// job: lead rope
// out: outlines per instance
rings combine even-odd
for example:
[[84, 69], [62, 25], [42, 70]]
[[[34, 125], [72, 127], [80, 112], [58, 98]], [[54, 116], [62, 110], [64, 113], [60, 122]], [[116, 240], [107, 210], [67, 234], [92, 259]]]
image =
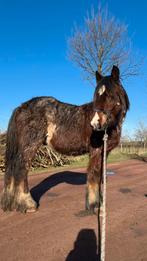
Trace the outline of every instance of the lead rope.
[[106, 156], [107, 152], [107, 145], [108, 135], [106, 129], [105, 132], [103, 139], [104, 143], [103, 158], [103, 184], [102, 203], [102, 221], [101, 232], [100, 239], [101, 237], [100, 244], [101, 244], [100, 249], [100, 261], [105, 261], [105, 249], [106, 233], [106, 176], [107, 168], [106, 170], [107, 164], [107, 160]]

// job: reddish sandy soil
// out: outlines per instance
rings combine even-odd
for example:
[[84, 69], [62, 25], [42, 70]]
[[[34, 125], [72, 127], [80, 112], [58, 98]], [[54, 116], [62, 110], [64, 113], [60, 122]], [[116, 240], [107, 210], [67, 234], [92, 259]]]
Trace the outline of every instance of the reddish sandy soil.
[[[39, 174], [35, 174], [29, 178], [32, 195], [40, 204], [38, 211], [35, 213], [22, 214], [17, 212], [5, 213], [0, 209], [0, 260], [3, 261], [81, 261], [97, 261], [97, 216], [91, 216], [79, 217], [79, 212], [84, 209], [86, 175], [84, 169], [77, 169], [64, 172]], [[106, 261], [147, 261], [147, 168], [147, 164], [136, 160], [128, 161], [109, 165], [108, 168], [113, 170], [117, 174], [108, 176], [107, 183], [107, 212]], [[1, 177], [0, 182], [0, 190], [2, 190], [3, 180]]]

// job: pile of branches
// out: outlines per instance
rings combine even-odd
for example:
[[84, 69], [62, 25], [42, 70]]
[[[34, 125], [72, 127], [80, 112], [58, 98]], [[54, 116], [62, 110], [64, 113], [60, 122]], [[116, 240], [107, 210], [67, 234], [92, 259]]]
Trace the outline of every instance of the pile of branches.
[[70, 164], [70, 160], [64, 155], [59, 154], [55, 151], [49, 147], [47, 146], [43, 146], [43, 144], [39, 150], [38, 150], [34, 159], [32, 163], [32, 169], [36, 169], [40, 167], [44, 168], [48, 168], [50, 166], [54, 166], [54, 167], [67, 165]]
[[[39, 150], [38, 150], [32, 163], [32, 165], [31, 169], [34, 170], [40, 168], [47, 168], [50, 166], [55, 166], [53, 167], [66, 165], [70, 164], [70, 160], [67, 156], [59, 154], [52, 149], [47, 146], [43, 145], [42, 145]], [[3, 172], [5, 171], [5, 158], [6, 140], [6, 133], [2, 133], [4, 134], [0, 134], [0, 171]]]

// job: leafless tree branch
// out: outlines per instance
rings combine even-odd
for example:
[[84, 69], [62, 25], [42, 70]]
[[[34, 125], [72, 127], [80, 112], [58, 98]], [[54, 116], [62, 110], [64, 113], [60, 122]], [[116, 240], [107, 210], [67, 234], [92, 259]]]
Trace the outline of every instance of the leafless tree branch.
[[141, 64], [141, 60], [138, 56], [137, 59], [132, 59], [136, 56], [132, 53], [131, 40], [128, 36], [127, 31], [128, 29], [126, 25], [119, 22], [113, 16], [109, 15], [107, 7], [99, 7], [96, 13], [93, 7], [89, 15], [89, 12], [84, 20], [84, 27], [80, 28], [76, 26], [74, 27], [72, 36], [68, 40], [68, 58], [77, 65], [77, 66], [81, 68], [84, 73], [86, 79], [91, 81], [95, 76], [95, 71], [98, 70], [103, 74], [107, 74], [110, 70], [114, 64], [120, 66], [122, 72], [121, 77], [124, 78], [134, 76], [139, 74], [139, 69]]

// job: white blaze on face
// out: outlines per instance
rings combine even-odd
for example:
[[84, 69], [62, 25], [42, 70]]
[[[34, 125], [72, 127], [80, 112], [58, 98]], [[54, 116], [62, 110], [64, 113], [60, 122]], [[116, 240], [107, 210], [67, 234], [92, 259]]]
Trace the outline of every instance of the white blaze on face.
[[104, 93], [106, 89], [105, 85], [102, 85], [100, 89], [99, 88], [98, 92], [100, 96]]
[[99, 126], [99, 122], [100, 118], [97, 112], [94, 114], [94, 116], [91, 121], [90, 123], [93, 128], [95, 129]]

